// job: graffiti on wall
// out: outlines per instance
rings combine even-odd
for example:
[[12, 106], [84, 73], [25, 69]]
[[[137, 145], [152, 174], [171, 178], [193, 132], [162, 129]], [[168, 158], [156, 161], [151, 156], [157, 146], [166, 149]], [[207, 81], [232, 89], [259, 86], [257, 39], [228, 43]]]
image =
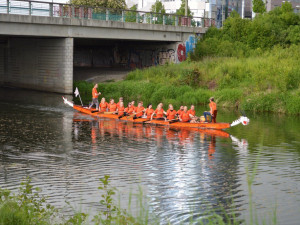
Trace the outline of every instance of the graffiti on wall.
[[195, 37], [194, 35], [190, 35], [188, 39], [187, 39], [185, 43], [186, 49], [186, 58], [188, 55], [188, 53], [192, 53], [194, 51], [195, 45]]
[[194, 51], [196, 40], [194, 35], [191, 35], [186, 41], [177, 45], [177, 58], [178, 62], [181, 62], [186, 60], [188, 56], [188, 53], [190, 53]]
[[158, 56], [158, 61], [160, 65], [163, 65], [167, 63], [176, 63], [176, 61], [175, 50], [173, 49], [169, 49], [165, 51], [159, 51]]
[[108, 67], [115, 66], [131, 68], [143, 68], [158, 65], [164, 65], [167, 63], [177, 63], [185, 61], [189, 53], [194, 51], [195, 45], [195, 36], [190, 35], [187, 40], [178, 44], [160, 45], [161, 46], [152, 45], [146, 46], [148, 45], [125, 45], [117, 44], [109, 46], [87, 47], [81, 47], [75, 48], [74, 55], [74, 66], [101, 67]]

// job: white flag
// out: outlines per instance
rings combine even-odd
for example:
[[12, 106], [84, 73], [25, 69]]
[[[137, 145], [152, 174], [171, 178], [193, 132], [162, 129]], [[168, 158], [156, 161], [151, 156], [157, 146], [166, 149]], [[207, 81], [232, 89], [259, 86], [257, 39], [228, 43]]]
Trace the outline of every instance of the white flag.
[[77, 86], [74, 93], [76, 98], [77, 96], [78, 98], [79, 92]]

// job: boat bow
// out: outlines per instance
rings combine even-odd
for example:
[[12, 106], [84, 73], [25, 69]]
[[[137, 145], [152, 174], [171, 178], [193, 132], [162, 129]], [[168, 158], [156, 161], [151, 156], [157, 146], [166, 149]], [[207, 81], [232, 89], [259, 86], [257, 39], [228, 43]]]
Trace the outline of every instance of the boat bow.
[[245, 126], [249, 124], [250, 120], [250, 119], [245, 116], [241, 116], [240, 118], [232, 122], [230, 126], [232, 127], [237, 125], [241, 123]]

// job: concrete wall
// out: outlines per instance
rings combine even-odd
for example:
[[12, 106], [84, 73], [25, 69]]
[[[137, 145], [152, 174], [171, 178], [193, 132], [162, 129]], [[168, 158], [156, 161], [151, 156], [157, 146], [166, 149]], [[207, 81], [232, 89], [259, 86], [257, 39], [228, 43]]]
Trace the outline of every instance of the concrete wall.
[[[73, 38], [67, 38], [43, 39], [33, 38], [9, 38], [7, 44], [7, 54], [4, 58], [5, 66], [6, 70], [0, 79], [1, 83], [5, 85], [53, 92], [64, 93], [72, 93], [73, 85]], [[1, 63], [1, 55], [3, 51], [3, 47], [0, 51], [0, 65]]]

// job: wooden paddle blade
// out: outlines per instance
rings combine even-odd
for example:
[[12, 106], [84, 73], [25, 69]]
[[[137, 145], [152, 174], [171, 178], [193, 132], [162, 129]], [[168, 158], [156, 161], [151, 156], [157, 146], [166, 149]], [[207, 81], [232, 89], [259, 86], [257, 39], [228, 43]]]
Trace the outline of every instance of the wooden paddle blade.
[[133, 115], [127, 116], [127, 119], [133, 118], [135, 115], [136, 114], [131, 114]]
[[113, 114], [115, 112], [104, 112], [104, 114]]

